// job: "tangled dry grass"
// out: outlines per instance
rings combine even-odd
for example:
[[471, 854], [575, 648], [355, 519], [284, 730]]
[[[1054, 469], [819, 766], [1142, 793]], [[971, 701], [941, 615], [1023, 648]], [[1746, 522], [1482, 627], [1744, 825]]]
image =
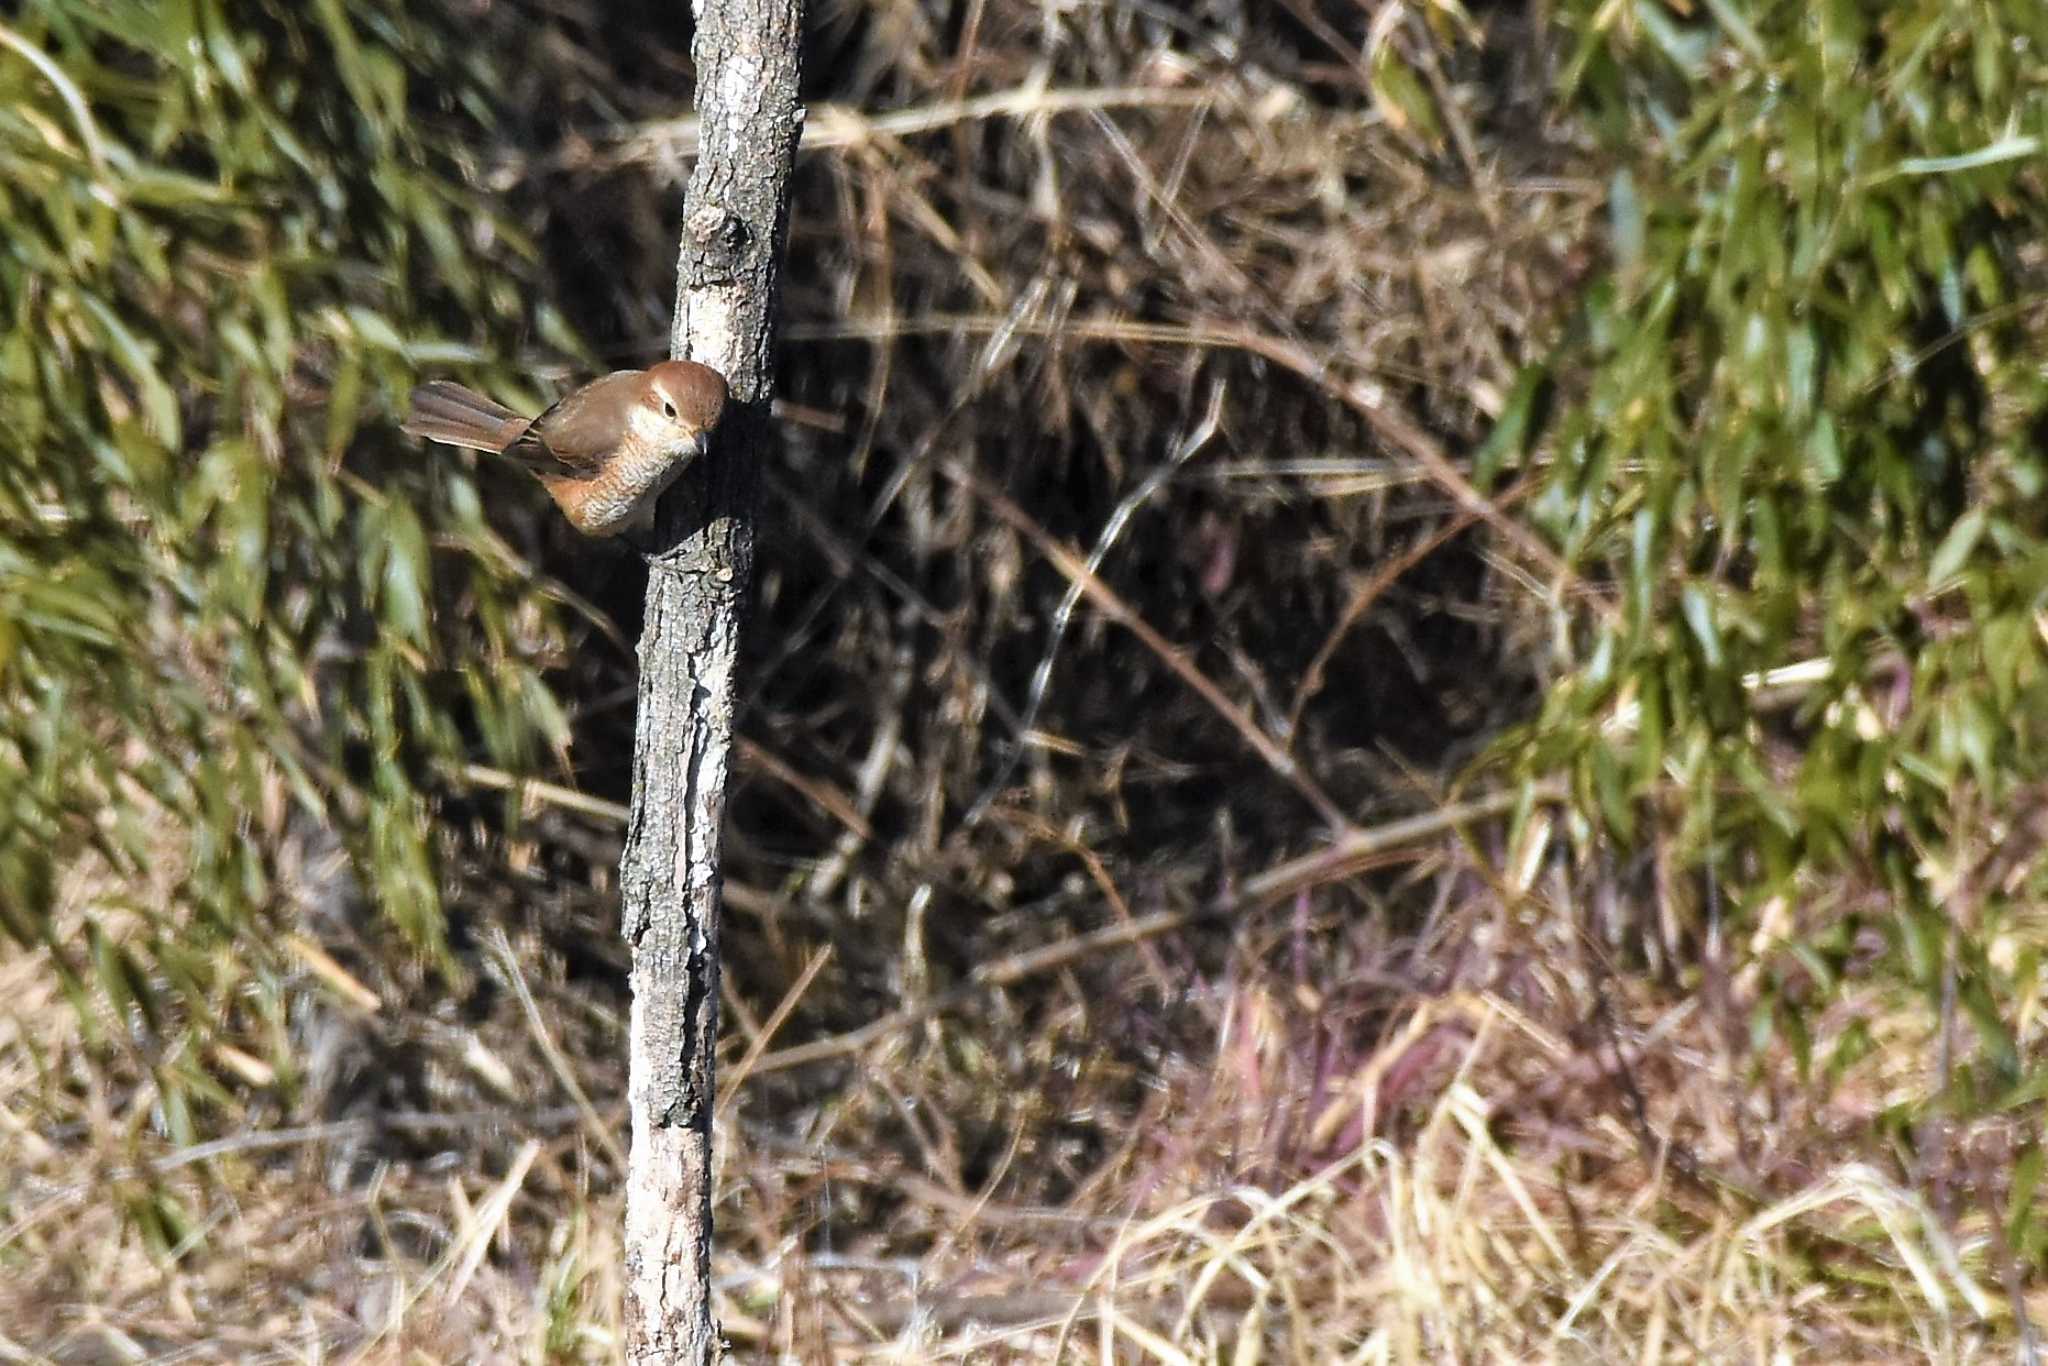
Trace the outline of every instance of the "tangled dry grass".
[[[771, 470], [743, 779], [731, 807], [718, 1286], [736, 1356], [763, 1360], [1437, 1361], [2005, 1360], [2043, 1292], [2011, 1270], [1996, 1209], [1931, 1208], [1940, 1173], [1904, 1171], [1879, 1121], [1933, 1054], [1917, 1002], [1857, 1001], [1877, 1047], [1838, 1078], [1805, 1077], [1783, 1044], [1750, 1046], [1739, 978], [1704, 991], [1684, 964], [1642, 967], [1662, 924], [1650, 877], [1565, 860], [1545, 792], [1461, 791], [1465, 763], [1542, 695], [1547, 634], [1567, 627], [1579, 589], [1514, 519], [1516, 490], [1477, 500], [1464, 461], [1601, 250], [1602, 169], [1548, 105], [1541, 9], [1482, 8], [1468, 30], [1429, 7], [844, 3], [820, 4], [787, 301], [784, 448]], [[634, 567], [534, 543], [590, 615], [557, 673], [578, 735], [571, 769], [538, 782], [477, 768], [446, 793], [460, 979], [427, 973], [388, 942], [317, 830], [289, 838], [292, 970], [246, 1008], [305, 1062], [283, 1078], [249, 1055], [159, 1060], [121, 1051], [125, 1021], [75, 1010], [38, 954], [0, 960], [0, 1124], [8, 1133], [0, 1350], [9, 1360], [608, 1360], [616, 1348], [623, 958], [608, 902], [629, 753]], [[671, 207], [691, 145], [680, 44], [570, 0], [538, 8], [478, 5], [485, 42], [517, 24], [542, 54], [507, 94], [528, 121], [477, 153], [477, 176], [535, 229], [574, 324], [623, 359], [665, 329]], [[156, 1068], [240, 1075], [215, 1097], [208, 1142], [160, 1105]], [[1440, 126], [1423, 126], [1369, 79], [1384, 49], [1430, 94]], [[508, 840], [493, 817], [508, 790], [521, 814]]]
[[[726, 1074], [719, 1272], [724, 1323], [739, 1355], [788, 1360], [2004, 1360], [2012, 1341], [1995, 1259], [1980, 1220], [1941, 1216], [1858, 1137], [1925, 1050], [1910, 1038], [1833, 1095], [1818, 1099], [1782, 1058], [1753, 1056], [1696, 996], [1612, 977], [1586, 946], [1584, 889], [1545, 875], [1514, 891], [1521, 851], [1447, 844], [1456, 813], [1399, 831], [1382, 857], [1429, 914], [1411, 932], [1314, 909], [1321, 889], [1302, 889], [1237, 925], [1225, 968], [1103, 999], [1099, 956], [1133, 953], [1134, 932], [1013, 965], [964, 1009], [929, 1011], [898, 1029], [786, 1049], [793, 1076], [830, 1076], [830, 1090], [779, 1094], [771, 1037], [789, 1000], [761, 1024], [738, 998]], [[7, 964], [6, 1123], [14, 1156], [2, 1346], [16, 1360], [605, 1360], [615, 1344], [619, 1212], [605, 1175], [617, 1168], [616, 1050], [569, 1054], [576, 1013], [500, 939], [485, 959], [513, 1005], [441, 1040], [441, 1061], [495, 1099], [284, 1124], [255, 1106], [238, 1134], [182, 1146], [155, 1140], [147, 1085], [92, 1063], [79, 1020], [32, 957]], [[432, 1035], [436, 1015], [356, 984], [357, 1015], [407, 1014], [401, 1032]], [[1025, 1003], [1041, 1013], [1028, 1037], [999, 1020]], [[820, 980], [814, 964], [788, 991], [799, 1002]]]

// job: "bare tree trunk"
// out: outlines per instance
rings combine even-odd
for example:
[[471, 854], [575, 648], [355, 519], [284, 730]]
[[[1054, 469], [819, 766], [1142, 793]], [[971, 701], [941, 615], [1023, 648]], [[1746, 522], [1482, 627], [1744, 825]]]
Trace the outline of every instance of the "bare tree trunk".
[[640, 677], [631, 820], [622, 862], [622, 930], [631, 948], [631, 1146], [625, 1231], [627, 1356], [631, 1362], [713, 1362], [721, 1351], [710, 1295], [714, 1050], [717, 1038], [719, 867], [725, 789], [732, 743], [739, 634], [751, 576], [757, 464], [766, 441], [780, 257], [787, 233], [788, 181], [802, 119], [798, 97], [803, 0], [694, 0], [700, 152], [687, 190], [671, 354], [708, 364], [727, 376], [732, 400], [711, 456], [686, 473], [663, 502], [639, 649]]

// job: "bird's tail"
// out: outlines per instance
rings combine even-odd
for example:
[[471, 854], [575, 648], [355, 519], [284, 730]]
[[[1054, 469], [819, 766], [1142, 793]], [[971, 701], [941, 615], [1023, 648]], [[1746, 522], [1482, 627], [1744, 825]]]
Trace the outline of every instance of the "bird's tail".
[[433, 381], [413, 389], [411, 413], [400, 426], [407, 434], [465, 448], [501, 453], [530, 426], [530, 420], [460, 384], [448, 381]]

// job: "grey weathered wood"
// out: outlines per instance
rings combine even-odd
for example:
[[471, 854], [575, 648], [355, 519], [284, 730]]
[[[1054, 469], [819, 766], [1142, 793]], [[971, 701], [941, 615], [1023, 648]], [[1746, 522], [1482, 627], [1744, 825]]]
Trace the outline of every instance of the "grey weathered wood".
[[631, 949], [630, 1105], [632, 1121], [625, 1236], [627, 1357], [634, 1362], [712, 1362], [720, 1352], [710, 1293], [714, 1048], [717, 1035], [719, 864], [726, 781], [732, 747], [738, 648], [752, 567], [756, 466], [768, 434], [779, 263], [787, 231], [788, 180], [802, 119], [797, 94], [804, 0], [694, 0], [701, 151], [686, 193], [671, 354], [709, 364], [727, 376], [733, 398], [710, 457], [685, 474], [662, 504], [649, 577], [642, 635], [631, 819], [622, 862], [622, 929]]

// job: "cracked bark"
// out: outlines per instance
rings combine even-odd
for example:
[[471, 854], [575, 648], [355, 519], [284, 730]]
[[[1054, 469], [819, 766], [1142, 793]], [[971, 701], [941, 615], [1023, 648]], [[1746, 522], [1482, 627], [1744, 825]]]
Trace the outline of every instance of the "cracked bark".
[[732, 396], [712, 452], [681, 478], [662, 503], [652, 552], [642, 634], [631, 816], [621, 869], [622, 929], [631, 950], [630, 1105], [632, 1127], [625, 1230], [626, 1355], [633, 1362], [713, 1362], [721, 1352], [711, 1301], [714, 1068], [718, 1013], [719, 862], [726, 782], [732, 747], [739, 637], [751, 578], [757, 459], [767, 439], [779, 263], [786, 235], [789, 177], [802, 117], [797, 97], [803, 0], [694, 0], [701, 149], [687, 188], [670, 353], [710, 365], [726, 375]]

